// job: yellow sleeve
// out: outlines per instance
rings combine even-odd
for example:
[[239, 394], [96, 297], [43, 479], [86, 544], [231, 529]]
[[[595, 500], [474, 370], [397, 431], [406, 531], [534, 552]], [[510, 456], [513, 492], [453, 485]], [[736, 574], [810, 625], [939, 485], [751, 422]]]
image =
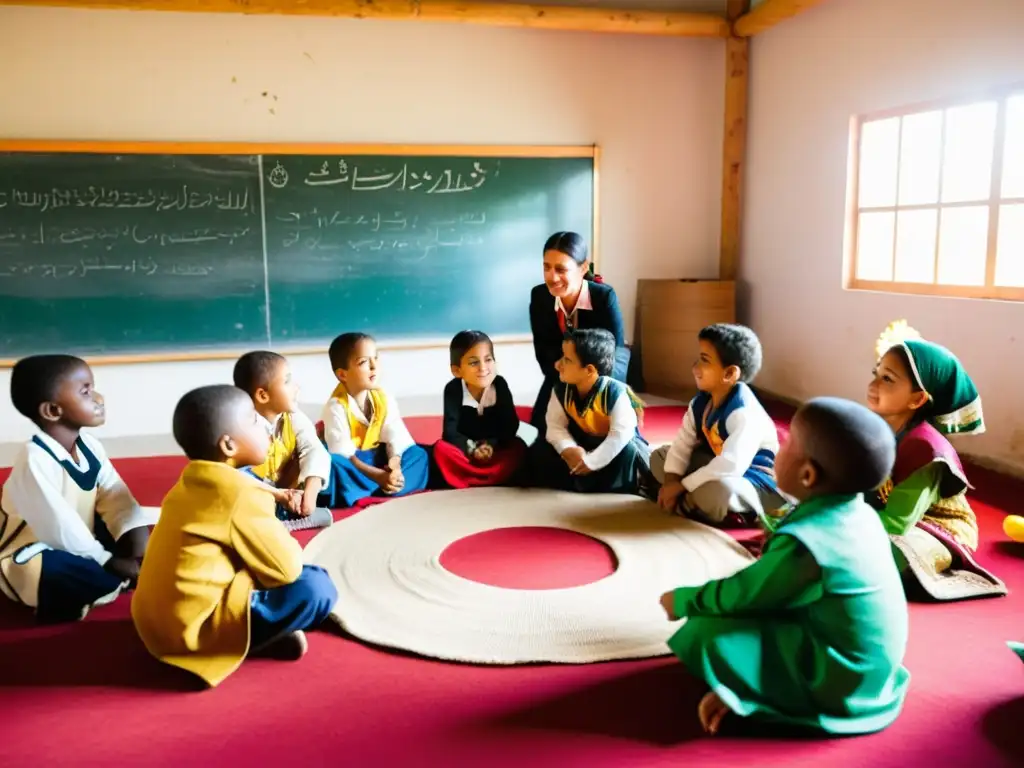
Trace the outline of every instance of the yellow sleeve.
[[[302, 548], [274, 515], [272, 498], [259, 489], [253, 489], [252, 493], [242, 493], [231, 519], [230, 542], [259, 588], [268, 589], [289, 584], [297, 580], [302, 570]], [[266, 494], [266, 501], [261, 497]]]

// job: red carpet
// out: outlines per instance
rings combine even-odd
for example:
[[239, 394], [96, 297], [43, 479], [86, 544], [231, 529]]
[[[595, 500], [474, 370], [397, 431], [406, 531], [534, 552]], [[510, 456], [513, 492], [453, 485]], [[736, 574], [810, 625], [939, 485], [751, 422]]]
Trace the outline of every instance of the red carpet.
[[[38, 765], [403, 766], [647, 767], [652, 766], [823, 766], [1024, 765], [1024, 668], [1003, 641], [1024, 638], [1024, 551], [1007, 542], [1000, 529], [1004, 511], [1019, 510], [1023, 484], [979, 470], [972, 471], [983, 542], [979, 558], [1005, 580], [1013, 593], [1008, 598], [943, 606], [914, 605], [908, 665], [912, 675], [911, 693], [902, 717], [885, 733], [862, 738], [826, 741], [704, 738], [694, 713], [702, 688], [671, 658], [570, 667], [547, 665], [493, 668], [443, 663], [380, 650], [324, 631], [310, 634], [310, 653], [301, 662], [250, 661], [217, 690], [196, 692], [187, 678], [152, 661], [130, 627], [127, 597], [94, 612], [80, 625], [38, 628], [6, 601], [0, 604], [0, 699], [3, 727], [0, 755]], [[593, 581], [615, 567], [605, 547], [582, 537], [539, 529], [517, 529], [461, 541], [444, 552], [446, 566], [468, 577], [500, 585], [531, 589]], [[118, 460], [119, 469], [142, 503], [158, 505], [183, 465], [183, 458]], [[679, 424], [680, 408], [651, 408], [645, 430], [654, 443], [669, 439]], [[416, 439], [428, 441], [439, 433], [439, 418], [408, 419]], [[637, 600], [656, 600], [658, 595], [637, 595]]]

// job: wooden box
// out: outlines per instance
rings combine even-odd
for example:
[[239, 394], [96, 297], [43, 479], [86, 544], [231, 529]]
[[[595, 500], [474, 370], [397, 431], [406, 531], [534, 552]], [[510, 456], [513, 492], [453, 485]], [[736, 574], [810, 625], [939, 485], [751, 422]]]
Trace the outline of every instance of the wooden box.
[[698, 353], [697, 333], [707, 324], [736, 322], [735, 281], [705, 280], [639, 280], [637, 296], [638, 337], [645, 391], [651, 394], [686, 401], [696, 393], [691, 370]]

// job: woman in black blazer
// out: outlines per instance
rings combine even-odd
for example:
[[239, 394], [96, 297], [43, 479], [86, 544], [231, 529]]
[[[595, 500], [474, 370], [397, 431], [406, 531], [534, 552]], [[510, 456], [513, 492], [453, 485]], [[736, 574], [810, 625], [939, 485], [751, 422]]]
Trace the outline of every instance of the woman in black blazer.
[[562, 357], [562, 340], [568, 328], [601, 328], [613, 333], [617, 346], [613, 378], [625, 382], [631, 352], [625, 346], [624, 323], [616, 294], [613, 288], [590, 275], [591, 264], [586, 243], [576, 232], [557, 232], [549, 237], [544, 247], [544, 283], [535, 287], [531, 292], [530, 317], [535, 355], [545, 378], [533, 408], [531, 423], [544, 437], [546, 430], [546, 412], [553, 385], [559, 377], [554, 365]]

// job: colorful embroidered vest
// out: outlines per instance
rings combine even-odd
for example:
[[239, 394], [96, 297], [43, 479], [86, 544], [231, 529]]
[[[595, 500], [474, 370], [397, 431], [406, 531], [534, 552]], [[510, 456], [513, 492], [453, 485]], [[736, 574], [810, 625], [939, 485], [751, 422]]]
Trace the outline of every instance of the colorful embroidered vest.
[[875, 494], [875, 499], [868, 498], [874, 507], [884, 507], [893, 488], [906, 480], [916, 471], [934, 462], [942, 463], [945, 468], [939, 490], [941, 497], [947, 499], [963, 493], [970, 487], [957, 452], [946, 438], [931, 424], [922, 421], [897, 437], [897, 450], [895, 462], [891, 476]]
[[627, 385], [609, 377], [602, 376], [598, 378], [595, 384], [586, 397], [580, 397], [576, 387], [559, 382], [555, 385], [555, 391], [569, 419], [571, 433], [576, 441], [587, 450], [591, 450], [583, 442], [595, 442], [585, 440], [583, 436], [594, 438], [599, 442], [608, 436], [611, 426], [611, 413], [620, 396], [630, 397], [630, 403], [637, 412], [638, 424], [642, 423], [643, 403]]
[[387, 417], [387, 403], [386, 396], [383, 390], [369, 390], [368, 394], [371, 404], [372, 411], [368, 425], [361, 421], [358, 414], [351, 409], [348, 392], [343, 383], [339, 384], [332, 393], [332, 398], [336, 399], [345, 409], [352, 441], [357, 450], [373, 450], [379, 445], [383, 426]]
[[[730, 415], [738, 409], [749, 406], [760, 408], [755, 396], [745, 383], [740, 382], [734, 386], [722, 404], [715, 410], [710, 393], [700, 392], [691, 402], [695, 421], [699, 424], [698, 430], [701, 441], [715, 456], [721, 455], [725, 442], [729, 436], [727, 422]], [[773, 451], [763, 448], [757, 451], [749, 468], [744, 471], [744, 476], [756, 486], [770, 490], [774, 490], [776, 486], [774, 469], [775, 455]]]
[[265, 461], [261, 464], [251, 468], [252, 472], [261, 478], [277, 485], [284, 467], [294, 455], [297, 447], [296, 437], [290, 413], [283, 413], [278, 420]]

